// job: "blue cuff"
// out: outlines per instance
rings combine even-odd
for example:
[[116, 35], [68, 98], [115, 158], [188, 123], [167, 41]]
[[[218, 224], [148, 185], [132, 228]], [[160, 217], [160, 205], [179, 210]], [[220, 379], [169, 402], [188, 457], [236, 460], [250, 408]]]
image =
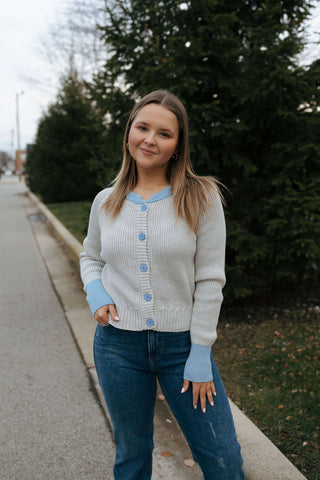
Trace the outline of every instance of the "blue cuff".
[[211, 345], [204, 345], [196, 344], [192, 343], [190, 353], [185, 366], [183, 379], [195, 382], [204, 382], [208, 381], [213, 380], [211, 360]]
[[89, 305], [92, 315], [102, 306], [110, 304], [114, 304], [114, 302], [108, 294], [104, 288], [102, 283], [100, 279], [97, 279], [92, 281], [87, 285], [86, 290], [87, 295], [86, 299]]

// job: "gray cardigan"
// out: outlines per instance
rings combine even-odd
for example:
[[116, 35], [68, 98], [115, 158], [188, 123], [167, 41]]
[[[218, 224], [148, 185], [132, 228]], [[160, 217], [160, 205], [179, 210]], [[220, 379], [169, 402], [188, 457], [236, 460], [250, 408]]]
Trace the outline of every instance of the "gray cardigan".
[[171, 332], [190, 330], [192, 344], [211, 346], [217, 337], [216, 328], [223, 296], [222, 289], [225, 283], [224, 267], [225, 247], [225, 224], [223, 210], [220, 199], [216, 196], [212, 199], [210, 212], [199, 220], [199, 225], [196, 235], [181, 218], [176, 219], [170, 188], [165, 195], [155, 194], [148, 202], [132, 192], [128, 195], [118, 216], [113, 220], [101, 208], [112, 189], [108, 188], [100, 192], [94, 200], [91, 211], [87, 236], [84, 242], [84, 252], [80, 255], [81, 274], [85, 289], [100, 282], [116, 307], [120, 319], [117, 323], [110, 318], [110, 324], [117, 328], [132, 330], [153, 330]]

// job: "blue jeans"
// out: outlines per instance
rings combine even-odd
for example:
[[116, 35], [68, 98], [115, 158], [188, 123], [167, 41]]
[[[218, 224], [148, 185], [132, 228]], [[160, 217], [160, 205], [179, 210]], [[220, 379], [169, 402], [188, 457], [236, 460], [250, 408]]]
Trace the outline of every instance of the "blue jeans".
[[214, 406], [207, 405], [206, 414], [202, 413], [200, 406], [195, 410], [192, 401], [192, 384], [185, 393], [181, 394], [184, 368], [191, 346], [189, 331], [173, 333], [150, 331], [128, 331], [115, 328], [110, 325], [104, 327], [97, 325], [94, 343], [94, 353], [97, 372], [113, 425], [116, 448], [116, 458], [114, 468], [114, 480], [150, 480], [152, 472], [153, 432], [153, 421], [156, 392], [156, 378], [158, 378], [163, 393], [187, 440], [195, 460], [202, 470], [205, 480], [244, 480], [243, 463], [230, 409], [224, 386], [213, 358], [212, 359], [213, 377], [217, 394], [214, 400]]

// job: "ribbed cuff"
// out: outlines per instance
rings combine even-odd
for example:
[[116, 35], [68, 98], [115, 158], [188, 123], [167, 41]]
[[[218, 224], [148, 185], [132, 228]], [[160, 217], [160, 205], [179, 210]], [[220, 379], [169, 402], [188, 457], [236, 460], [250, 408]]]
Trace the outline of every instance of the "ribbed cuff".
[[92, 315], [102, 306], [110, 304], [114, 304], [114, 302], [104, 288], [102, 283], [100, 279], [97, 279], [90, 282], [86, 287], [86, 291], [87, 295], [86, 299], [89, 305]]
[[192, 343], [190, 353], [185, 366], [183, 379], [195, 382], [204, 382], [209, 381], [213, 379], [212, 372], [211, 357], [210, 359], [211, 349], [211, 345], [203, 345]]

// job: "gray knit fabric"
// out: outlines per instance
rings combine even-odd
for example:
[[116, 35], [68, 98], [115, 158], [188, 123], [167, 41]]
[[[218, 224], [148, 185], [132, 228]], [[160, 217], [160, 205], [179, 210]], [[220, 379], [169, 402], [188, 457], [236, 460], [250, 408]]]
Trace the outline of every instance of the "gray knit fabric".
[[[196, 235], [181, 218], [176, 219], [172, 196], [152, 203], [146, 203], [147, 207], [144, 211], [140, 205], [126, 199], [119, 215], [113, 220], [100, 208], [113, 189], [109, 188], [99, 193], [94, 200], [91, 210], [88, 231], [80, 261], [82, 279], [85, 286], [93, 280], [101, 279], [105, 289], [115, 302], [120, 321], [115, 323], [110, 317], [110, 323], [118, 328], [138, 331], [150, 329], [160, 331], [174, 332], [190, 330], [192, 343], [204, 345], [212, 345], [216, 338], [216, 329], [222, 301], [222, 289], [225, 283], [224, 267], [225, 247], [225, 224], [223, 210], [220, 199], [216, 196], [212, 201], [212, 211], [200, 220]], [[145, 233], [145, 239], [141, 239], [141, 233]]]

